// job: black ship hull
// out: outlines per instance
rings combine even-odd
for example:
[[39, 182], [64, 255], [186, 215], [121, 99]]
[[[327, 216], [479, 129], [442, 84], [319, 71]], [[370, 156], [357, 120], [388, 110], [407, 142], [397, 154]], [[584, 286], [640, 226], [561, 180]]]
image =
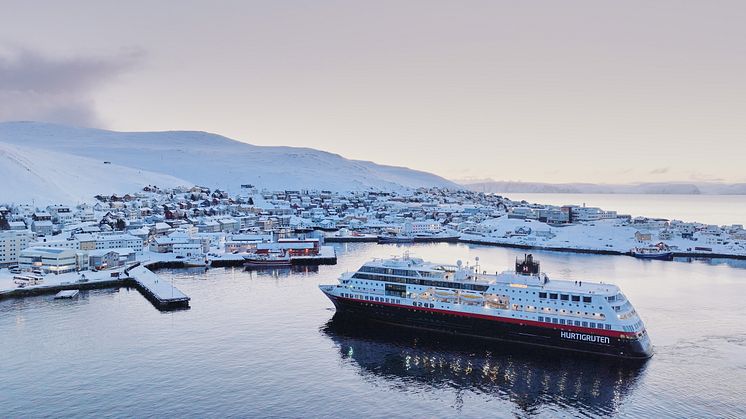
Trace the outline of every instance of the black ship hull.
[[421, 307], [412, 307], [346, 298], [326, 293], [340, 314], [370, 321], [446, 334], [450, 335], [542, 346], [566, 350], [583, 352], [628, 359], [644, 360], [652, 356], [652, 348], [639, 340], [616, 337], [606, 331], [597, 331], [604, 334], [580, 333], [562, 329], [559, 325], [535, 326], [535, 322], [514, 320], [510, 322], [469, 315], [465, 313], [446, 312], [442, 310], [433, 310]]

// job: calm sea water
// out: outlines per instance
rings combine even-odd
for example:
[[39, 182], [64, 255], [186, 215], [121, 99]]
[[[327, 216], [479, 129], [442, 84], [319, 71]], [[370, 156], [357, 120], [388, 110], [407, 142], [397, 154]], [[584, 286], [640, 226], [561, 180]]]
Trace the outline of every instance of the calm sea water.
[[455, 341], [393, 329], [371, 330], [349, 325], [334, 316], [333, 306], [316, 287], [320, 283], [334, 283], [341, 272], [355, 269], [369, 258], [401, 254], [405, 248], [424, 258], [449, 262], [480, 257], [482, 266], [491, 271], [509, 266], [520, 253], [512, 249], [446, 244], [417, 245], [406, 247], [354, 244], [337, 246], [341, 264], [312, 269], [253, 272], [231, 269], [160, 271], [161, 275], [192, 297], [191, 310], [160, 314], [134, 289], [87, 291], [74, 301], [56, 301], [49, 296], [0, 301], [0, 416], [5, 417], [260, 417], [545, 417], [568, 416], [605, 417], [746, 417], [746, 266], [741, 262], [715, 265], [699, 262], [642, 261], [626, 257], [536, 252], [544, 270], [554, 277], [614, 282], [620, 285], [645, 320], [657, 354], [641, 366], [562, 352], [468, 341]]
[[557, 205], [573, 204], [600, 207], [606, 210], [615, 210], [621, 214], [629, 214], [633, 216], [645, 216], [721, 225], [742, 224], [746, 225], [746, 195], [661, 195], [639, 194], [581, 194], [503, 193], [502, 195], [513, 200], [525, 200], [529, 202]]

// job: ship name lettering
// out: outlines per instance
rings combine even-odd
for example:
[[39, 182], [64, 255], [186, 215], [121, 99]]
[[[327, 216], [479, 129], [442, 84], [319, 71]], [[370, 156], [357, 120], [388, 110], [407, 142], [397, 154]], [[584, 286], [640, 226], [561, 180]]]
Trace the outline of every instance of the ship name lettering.
[[585, 341], [588, 342], [593, 342], [606, 344], [610, 343], [610, 338], [605, 336], [592, 335], [588, 334], [578, 333], [573, 332], [561, 331], [561, 337], [565, 339]]

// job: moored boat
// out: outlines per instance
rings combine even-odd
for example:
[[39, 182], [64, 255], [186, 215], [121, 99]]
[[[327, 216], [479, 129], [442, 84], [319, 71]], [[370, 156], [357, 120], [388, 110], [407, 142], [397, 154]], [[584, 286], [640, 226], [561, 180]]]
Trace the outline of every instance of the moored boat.
[[273, 267], [288, 267], [292, 265], [289, 255], [281, 254], [278, 255], [274, 254], [268, 254], [262, 255], [252, 254], [252, 255], [244, 257], [244, 266], [252, 268]]
[[669, 260], [673, 259], [673, 253], [667, 248], [663, 248], [655, 246], [650, 247], [637, 247], [631, 250], [632, 256], [642, 259]]
[[378, 235], [378, 244], [386, 244], [407, 243], [413, 243], [415, 240], [414, 236], [397, 234], [395, 235]]

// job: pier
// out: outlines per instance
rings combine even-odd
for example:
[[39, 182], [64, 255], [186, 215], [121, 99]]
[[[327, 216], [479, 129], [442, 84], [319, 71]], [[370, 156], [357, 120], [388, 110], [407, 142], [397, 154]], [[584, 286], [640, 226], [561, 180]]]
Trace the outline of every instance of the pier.
[[143, 266], [138, 264], [125, 270], [126, 280], [133, 284], [153, 305], [160, 310], [170, 310], [188, 308], [189, 304], [190, 298], [171, 283], [163, 280], [154, 273]]
[[57, 275], [45, 275], [40, 283], [19, 288], [10, 278], [3, 278], [0, 282], [0, 300], [8, 298], [19, 298], [49, 294], [55, 294], [61, 291], [129, 287], [135, 288], [159, 310], [164, 311], [176, 310], [189, 308], [190, 298], [168, 281], [164, 281], [154, 273], [139, 263], [124, 269], [120, 268], [116, 270], [92, 272], [91, 271], [75, 272]]

